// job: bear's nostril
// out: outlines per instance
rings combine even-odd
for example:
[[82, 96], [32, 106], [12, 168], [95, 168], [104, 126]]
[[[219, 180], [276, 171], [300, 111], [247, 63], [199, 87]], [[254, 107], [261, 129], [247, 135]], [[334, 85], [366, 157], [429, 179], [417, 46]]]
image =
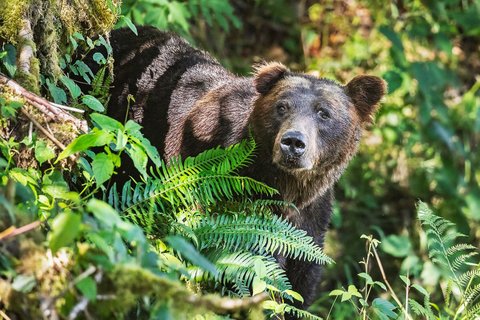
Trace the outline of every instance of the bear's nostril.
[[295, 131], [291, 131], [286, 133], [285, 133], [283, 137], [280, 142], [281, 144], [281, 148], [284, 154], [289, 157], [293, 156], [298, 157], [304, 154], [306, 149], [305, 136], [301, 132]]
[[282, 144], [287, 146], [291, 146], [293, 143], [292, 139], [290, 138], [283, 138], [281, 141]]
[[305, 147], [306, 147], [304, 142], [300, 140], [296, 140], [298, 141], [295, 141], [295, 147], [301, 149], [305, 149]]

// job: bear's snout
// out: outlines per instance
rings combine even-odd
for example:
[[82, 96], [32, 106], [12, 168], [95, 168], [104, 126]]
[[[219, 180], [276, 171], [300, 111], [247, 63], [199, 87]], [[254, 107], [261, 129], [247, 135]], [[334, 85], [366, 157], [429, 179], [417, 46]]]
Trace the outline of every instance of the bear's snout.
[[273, 164], [274, 163], [284, 170], [293, 172], [299, 170], [312, 170], [313, 164], [311, 157], [311, 146], [309, 146], [309, 142], [308, 135], [305, 133], [297, 130], [289, 129], [279, 136], [274, 148]]
[[281, 137], [280, 145], [282, 152], [287, 159], [294, 158], [298, 158], [302, 156], [305, 152], [306, 148], [306, 138], [304, 134], [298, 131], [288, 131]]

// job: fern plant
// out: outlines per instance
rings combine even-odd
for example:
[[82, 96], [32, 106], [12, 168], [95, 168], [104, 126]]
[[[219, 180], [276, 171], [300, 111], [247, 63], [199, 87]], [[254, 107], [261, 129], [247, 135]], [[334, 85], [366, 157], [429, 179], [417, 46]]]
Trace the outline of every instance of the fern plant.
[[[151, 239], [162, 239], [171, 234], [180, 235], [194, 243], [198, 253], [213, 263], [215, 270], [205, 268], [185, 256], [184, 262], [189, 274], [188, 280], [199, 284], [204, 289], [213, 288], [231, 296], [246, 297], [265, 291], [271, 292], [271, 299], [301, 300], [301, 296], [293, 291], [285, 272], [275, 259], [276, 255], [324, 264], [332, 261], [305, 231], [296, 229], [291, 223], [274, 214], [276, 208], [293, 205], [269, 198], [278, 192], [271, 187], [247, 177], [239, 176], [238, 170], [250, 164], [256, 146], [252, 137], [226, 149], [216, 148], [186, 159], [173, 159], [167, 164], [163, 162], [158, 168], [152, 170], [149, 179], [133, 184], [127, 181], [119, 195], [115, 186], [109, 193], [110, 203], [129, 220], [142, 227]], [[284, 303], [285, 307], [275, 310], [281, 313], [308, 314]]]
[[[436, 263], [446, 272], [447, 284], [444, 294], [446, 305], [446, 312], [454, 319], [477, 319], [480, 314], [480, 262], [472, 260], [478, 253], [478, 249], [470, 244], [462, 243], [456, 243], [458, 239], [466, 236], [457, 232], [453, 223], [432, 213], [429, 207], [424, 202], [419, 202], [418, 207], [418, 217], [427, 235], [429, 256], [435, 264]], [[423, 315], [430, 319], [434, 317], [430, 307], [428, 294], [425, 292], [425, 302], [423, 307], [414, 301], [410, 301], [413, 310], [419, 315]]]

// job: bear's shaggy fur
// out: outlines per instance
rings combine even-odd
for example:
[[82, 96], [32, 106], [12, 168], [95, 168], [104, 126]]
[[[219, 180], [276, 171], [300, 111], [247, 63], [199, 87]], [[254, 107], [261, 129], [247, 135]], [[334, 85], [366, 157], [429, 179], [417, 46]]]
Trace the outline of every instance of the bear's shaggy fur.
[[[332, 209], [332, 189], [349, 161], [356, 152], [364, 125], [369, 122], [386, 90], [384, 81], [377, 77], [369, 76], [358, 76], [344, 86], [329, 80], [292, 72], [280, 63], [269, 63], [257, 66], [252, 78], [238, 77], [226, 70], [213, 58], [206, 53], [190, 46], [185, 40], [171, 33], [165, 33], [149, 27], [142, 27], [137, 37], [128, 29], [113, 31], [110, 39], [115, 59], [112, 95], [108, 108], [108, 114], [123, 121], [127, 116], [142, 124], [144, 134], [166, 159], [179, 155], [183, 157], [195, 155], [206, 149], [218, 146], [228, 146], [246, 138], [250, 129], [258, 145], [256, 158], [253, 164], [243, 173], [276, 188], [280, 193], [280, 198], [294, 203], [300, 211], [278, 212], [309, 233], [321, 247], [328, 226]], [[315, 297], [315, 288], [320, 276], [320, 266], [311, 263], [288, 260], [283, 262], [294, 290], [300, 293], [305, 299], [304, 307], [309, 305]], [[127, 112], [127, 97], [130, 93], [136, 100]], [[127, 169], [127, 175], [135, 172]]]

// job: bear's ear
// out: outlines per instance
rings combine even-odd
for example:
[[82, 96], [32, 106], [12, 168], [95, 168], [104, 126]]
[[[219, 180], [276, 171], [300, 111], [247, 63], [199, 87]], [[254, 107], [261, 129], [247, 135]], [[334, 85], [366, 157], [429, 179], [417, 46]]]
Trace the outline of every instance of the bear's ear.
[[254, 67], [255, 72], [254, 77], [254, 84], [256, 89], [258, 93], [263, 94], [267, 93], [275, 84], [277, 82], [284, 77], [289, 70], [287, 67], [280, 63], [276, 62], [271, 62], [258, 65]]
[[346, 91], [356, 108], [360, 117], [363, 122], [371, 122], [372, 117], [375, 112], [382, 97], [385, 95], [387, 86], [385, 81], [379, 77], [366, 75], [362, 75], [354, 78], [346, 85]]

